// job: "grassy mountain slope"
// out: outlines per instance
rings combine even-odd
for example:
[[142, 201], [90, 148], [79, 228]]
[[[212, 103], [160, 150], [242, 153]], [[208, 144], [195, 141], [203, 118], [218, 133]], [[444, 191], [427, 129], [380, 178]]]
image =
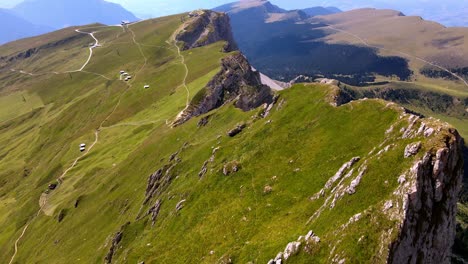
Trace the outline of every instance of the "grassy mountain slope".
[[[117, 152], [109, 153], [98, 158], [96, 165], [107, 167], [124, 158], [144, 139], [153, 126], [161, 126], [176, 113], [184, 108], [187, 95], [186, 90], [181, 86], [184, 74], [184, 68], [174, 46], [166, 42], [180, 25], [180, 15], [142, 23], [131, 26], [131, 31], [124, 32], [119, 28], [103, 28], [97, 35], [104, 47], [95, 50], [95, 55], [86, 69], [94, 72], [76, 72], [61, 74], [44, 74], [37, 77], [10, 71], [16, 64], [7, 64], [2, 75], [13, 83], [1, 89], [5, 96], [11, 96], [19, 92], [39, 96], [45, 106], [34, 110], [26, 103], [10, 102], [23, 106], [17, 109], [28, 113], [10, 121], [2, 120], [2, 153], [2, 195], [7, 201], [21, 201], [21, 205], [7, 203], [2, 206], [3, 211], [12, 213], [4, 219], [8, 223], [1, 235], [3, 260], [12, 253], [13, 232], [25, 224], [37, 208], [41, 192], [70, 165], [72, 161], [80, 155], [77, 146], [82, 140], [90, 146], [94, 139], [94, 130], [102, 125], [102, 140], [107, 143], [98, 142], [96, 146], [98, 152], [102, 145], [113, 146], [126, 135], [133, 138]], [[186, 52], [185, 56], [186, 62], [191, 70], [187, 78], [187, 84], [193, 95], [207, 82], [219, 66], [219, 59], [225, 54], [218, 52], [221, 44], [216, 44], [209, 47], [199, 49], [195, 52]], [[37, 56], [42, 60], [65, 61], [70, 54], [59, 50], [67, 48], [63, 44], [50, 51], [41, 49], [46, 54]], [[63, 196], [53, 194], [44, 209], [54, 208], [65, 198], [76, 199], [79, 195], [73, 196], [73, 184], [69, 184]], [[118, 79], [121, 68], [134, 75], [134, 84], [129, 85]], [[70, 29], [62, 32], [87, 42], [91, 41], [89, 36], [77, 33]], [[75, 45], [82, 55], [77, 61], [85, 62], [88, 52], [87, 45]], [[80, 182], [85, 175], [78, 172], [71, 182]], [[24, 171], [31, 171], [30, 180], [25, 181], [22, 177]], [[67, 70], [73, 69], [75, 59], [71, 59], [70, 64], [62, 66]], [[150, 84], [155, 89], [143, 90], [143, 84]], [[109, 74], [109, 80], [96, 74]], [[8, 198], [4, 197], [8, 192], [17, 198]], [[17, 136], [21, 136], [18, 141], [7, 143]], [[2, 105], [2, 113], [11, 107]], [[201, 65], [197, 62], [202, 58], [206, 62]], [[111, 126], [120, 123], [117, 127], [115, 132]], [[45, 64], [51, 67], [43, 70], [52, 70], [53, 65]], [[24, 71], [36, 69], [28, 67]], [[10, 245], [4, 244], [6, 238]], [[111, 134], [106, 139], [105, 133]], [[137, 133], [132, 137], [134, 129]], [[108, 152], [104, 146], [102, 151]]]
[[[318, 244], [304, 243], [299, 253], [288, 260], [293, 263], [329, 263], [331, 259], [346, 259], [352, 262], [385, 262], [402, 224], [404, 195], [393, 195], [394, 191], [406, 187], [398, 182], [404, 173], [408, 182], [417, 182], [408, 169], [425, 156], [433, 156], [457, 134], [447, 125], [431, 119], [418, 119], [393, 104], [380, 100], [361, 100], [337, 107], [331, 105], [338, 88], [325, 85], [296, 85], [282, 92], [267, 116], [263, 108], [245, 112], [235, 108], [233, 101], [177, 127], [169, 126], [173, 121], [221, 69], [221, 59], [233, 54], [223, 52], [224, 42], [182, 51], [173, 38], [182, 28], [182, 20], [191, 21], [185, 14], [144, 21], [125, 28], [94, 25], [79, 29], [80, 33], [71, 28], [0, 48], [1, 66], [0, 78], [4, 84], [0, 89], [0, 125], [0, 246], [0, 259], [18, 263], [101, 263], [105, 260], [114, 263], [191, 263], [268, 262], [289, 243], [313, 230], [322, 240]], [[331, 181], [332, 176], [353, 157], [361, 158], [345, 170], [340, 181]], [[406, 159], [404, 154], [407, 144], [421, 142], [421, 150]], [[343, 192], [360, 173], [362, 177], [353, 195]], [[226, 133], [240, 124], [246, 126], [236, 137]], [[119, 70], [129, 72], [134, 78], [127, 82], [120, 79]], [[92, 33], [102, 46], [90, 49], [89, 42], [94, 40], [86, 32]], [[417, 131], [420, 127], [436, 129], [428, 137]], [[79, 153], [79, 143], [87, 143], [87, 152]], [[389, 200], [395, 207], [383, 210]], [[50, 184], [58, 184], [57, 189], [48, 188]], [[92, 50], [89, 63], [83, 65]], [[324, 194], [312, 199], [322, 189]], [[328, 181], [333, 189], [324, 188]]]

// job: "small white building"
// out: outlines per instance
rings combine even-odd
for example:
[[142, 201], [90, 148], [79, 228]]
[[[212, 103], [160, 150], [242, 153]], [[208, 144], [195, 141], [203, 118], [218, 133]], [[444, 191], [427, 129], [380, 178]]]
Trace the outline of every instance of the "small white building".
[[126, 25], [130, 24], [130, 21], [126, 20], [122, 20], [124, 21], [121, 21], [121, 25]]
[[124, 72], [126, 71], [121, 70], [120, 73], [122, 75], [127, 72]]
[[150, 88], [150, 85], [145, 85], [144, 88], [146, 89]]
[[86, 145], [87, 144], [84, 143], [80, 144], [80, 147], [86, 147]]

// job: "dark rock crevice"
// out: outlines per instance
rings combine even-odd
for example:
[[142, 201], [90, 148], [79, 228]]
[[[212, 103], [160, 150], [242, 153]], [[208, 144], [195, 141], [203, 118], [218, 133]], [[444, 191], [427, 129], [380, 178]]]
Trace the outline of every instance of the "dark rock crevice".
[[106, 264], [111, 264], [112, 262], [112, 260], [117, 250], [118, 246], [122, 240], [123, 238], [125, 228], [130, 225], [130, 222], [125, 223], [120, 229], [114, 236], [111, 243], [111, 246], [104, 260]]
[[175, 171], [176, 166], [182, 161], [179, 156], [183, 151], [189, 147], [189, 143], [184, 143], [180, 149], [176, 152], [170, 155], [166, 164], [165, 164], [155, 172], [148, 177], [146, 190], [145, 191], [145, 198], [142, 204], [142, 206], [135, 220], [139, 220], [151, 214], [152, 225], [154, 225], [158, 217], [162, 204], [162, 200], [158, 199], [154, 205], [143, 213], [142, 209], [147, 206], [152, 199], [161, 195], [170, 185], [172, 181], [177, 175]]

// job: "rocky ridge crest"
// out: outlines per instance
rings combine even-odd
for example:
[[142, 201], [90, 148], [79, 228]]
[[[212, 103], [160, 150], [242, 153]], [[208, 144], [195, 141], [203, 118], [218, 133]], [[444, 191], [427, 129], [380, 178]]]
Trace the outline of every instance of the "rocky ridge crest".
[[256, 108], [266, 103], [269, 104], [273, 101], [273, 94], [271, 90], [268, 86], [262, 84], [259, 72], [253, 71], [251, 66], [247, 59], [240, 53], [234, 53], [222, 59], [221, 64], [221, 69], [205, 87], [191, 100], [189, 107], [175, 120], [174, 125], [180, 125], [195, 116], [199, 116], [219, 107], [229, 102], [235, 101], [234, 106], [246, 111]]
[[204, 46], [220, 41], [226, 41], [226, 45], [224, 47], [224, 51], [227, 52], [237, 50], [237, 46], [234, 39], [230, 24], [230, 19], [225, 13], [221, 13], [208, 10], [197, 10], [199, 11], [194, 11], [189, 14], [190, 20], [180, 32], [175, 37], [176, 41], [182, 44], [182, 50], [186, 50]]

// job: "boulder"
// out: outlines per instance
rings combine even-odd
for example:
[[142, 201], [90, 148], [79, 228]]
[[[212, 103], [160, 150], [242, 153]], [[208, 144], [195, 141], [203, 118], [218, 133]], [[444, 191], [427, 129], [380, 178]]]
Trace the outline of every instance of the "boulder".
[[298, 253], [300, 249], [301, 243], [299, 242], [290, 242], [286, 247], [283, 254], [284, 259], [286, 260], [290, 257]]
[[279, 252], [276, 256], [274, 260], [275, 260], [275, 263], [277, 260], [281, 260], [283, 257], [283, 252]]
[[273, 190], [274, 189], [270, 186], [268, 185], [264, 187], [264, 194], [268, 194], [272, 192]]
[[176, 205], [176, 211], [179, 211], [183, 208], [184, 204], [186, 201], [184, 198], [183, 200], [179, 201]]
[[240, 166], [239, 162], [235, 161], [233, 161], [228, 163], [223, 166], [223, 170], [222, 171], [225, 176], [227, 176], [231, 174], [239, 171], [240, 170]]
[[242, 124], [238, 125], [233, 129], [227, 132], [227, 135], [230, 137], [234, 137], [240, 133], [246, 128], [246, 124]]
[[413, 143], [406, 146], [404, 153], [404, 157], [407, 158], [408, 158], [417, 154], [422, 146], [421, 142], [415, 142], [417, 143]]

